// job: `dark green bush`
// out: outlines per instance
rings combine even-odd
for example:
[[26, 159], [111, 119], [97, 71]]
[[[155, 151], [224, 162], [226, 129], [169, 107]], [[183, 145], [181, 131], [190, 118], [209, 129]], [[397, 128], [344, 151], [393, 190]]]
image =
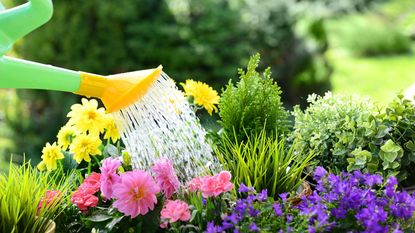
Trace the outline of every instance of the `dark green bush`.
[[247, 135], [256, 134], [260, 132], [264, 129], [268, 135], [283, 134], [288, 132], [290, 123], [288, 119], [288, 113], [283, 106], [280, 97], [281, 91], [279, 86], [275, 83], [271, 77], [271, 72], [269, 67], [261, 74], [256, 70], [260, 60], [260, 54], [252, 56], [248, 63], [246, 71], [239, 69], [240, 79], [235, 86], [231, 80], [222, 93], [219, 105], [221, 121], [221, 124], [226, 134], [235, 136], [236, 141], [241, 142], [245, 140]]

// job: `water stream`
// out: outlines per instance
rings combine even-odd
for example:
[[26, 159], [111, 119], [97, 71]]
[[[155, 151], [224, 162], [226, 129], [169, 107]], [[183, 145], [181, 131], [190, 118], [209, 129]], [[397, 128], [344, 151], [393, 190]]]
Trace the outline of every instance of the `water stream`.
[[172, 160], [180, 180], [187, 181], [194, 177], [206, 174], [207, 171], [215, 171], [217, 167], [218, 162], [212, 154], [212, 150], [205, 138], [206, 132], [202, 127], [182, 92], [178, 90], [173, 80], [167, 76], [167, 74], [163, 73], [144, 97], [135, 103], [115, 113], [116, 122], [127, 151], [131, 154], [133, 167], [139, 169], [147, 169], [154, 164], [157, 159], [163, 157]]

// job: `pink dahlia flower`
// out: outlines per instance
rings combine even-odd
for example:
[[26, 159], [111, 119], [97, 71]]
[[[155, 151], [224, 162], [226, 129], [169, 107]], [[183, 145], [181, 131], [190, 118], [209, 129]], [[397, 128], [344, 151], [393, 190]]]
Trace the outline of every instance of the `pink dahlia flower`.
[[193, 192], [198, 191], [200, 190], [203, 182], [203, 178], [202, 177], [198, 177], [193, 179], [189, 182], [189, 191]]
[[98, 197], [94, 196], [94, 190], [89, 188], [79, 188], [77, 191], [72, 194], [71, 199], [71, 203], [76, 204], [79, 209], [84, 212], [88, 210], [89, 207], [94, 207], [98, 205], [98, 201], [99, 201]]
[[101, 174], [94, 172], [93, 172], [85, 178], [83, 183], [79, 186], [78, 190], [74, 192], [71, 196], [71, 203], [76, 204], [78, 208], [82, 211], [87, 211], [89, 207], [94, 207], [98, 205], [99, 198], [94, 195], [94, 194], [99, 191], [100, 187], [100, 178]]
[[174, 170], [172, 161], [167, 159], [160, 159], [162, 160], [158, 160], [152, 168], [152, 170], [155, 174], [156, 181], [159, 186], [163, 191], [166, 197], [166, 198], [170, 198], [173, 194], [179, 187], [180, 183], [176, 174]]
[[208, 176], [203, 178], [202, 183], [200, 189], [202, 192], [202, 196], [206, 198], [214, 196], [214, 197], [218, 196], [222, 193], [230, 191], [233, 187], [233, 184], [230, 182], [231, 178], [231, 174], [227, 171], [223, 171], [213, 176]]
[[171, 223], [173, 223], [179, 220], [182, 221], [189, 221], [191, 217], [191, 215], [188, 204], [185, 202], [178, 200], [173, 201], [169, 200], [168, 200], [163, 208], [161, 212], [161, 215], [162, 221], [166, 221], [166, 220]]
[[101, 169], [100, 185], [100, 189], [103, 195], [108, 199], [112, 198], [113, 196], [113, 185], [118, 182], [119, 182], [120, 178], [118, 174], [117, 173], [118, 168], [121, 166], [121, 162], [119, 160], [111, 158], [106, 158], [103, 162]]
[[81, 188], [81, 187], [90, 189], [94, 190], [94, 193], [98, 192], [100, 189], [100, 180], [101, 174], [94, 172], [93, 172], [85, 178], [83, 182], [79, 188]]
[[136, 170], [135, 171], [131, 171], [121, 174], [120, 178], [121, 178], [120, 182], [113, 185], [113, 196], [116, 200], [113, 204], [113, 206], [126, 215], [134, 218], [139, 215], [145, 215], [149, 210], [153, 210], [157, 200], [156, 194], [160, 192], [158, 185], [154, 181], [150, 174], [144, 171]]

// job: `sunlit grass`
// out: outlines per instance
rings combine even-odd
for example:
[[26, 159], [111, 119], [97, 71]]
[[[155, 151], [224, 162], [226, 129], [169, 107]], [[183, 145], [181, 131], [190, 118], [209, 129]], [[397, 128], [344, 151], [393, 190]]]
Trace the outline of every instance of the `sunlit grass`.
[[335, 93], [354, 93], [362, 95], [367, 95], [373, 98], [373, 100], [382, 105], [384, 105], [392, 100], [395, 95], [400, 91], [404, 91], [415, 82], [415, 54], [383, 57], [359, 58], [344, 54], [336, 53], [335, 51], [330, 54], [330, 58], [334, 68], [334, 72], [332, 77], [333, 91]]

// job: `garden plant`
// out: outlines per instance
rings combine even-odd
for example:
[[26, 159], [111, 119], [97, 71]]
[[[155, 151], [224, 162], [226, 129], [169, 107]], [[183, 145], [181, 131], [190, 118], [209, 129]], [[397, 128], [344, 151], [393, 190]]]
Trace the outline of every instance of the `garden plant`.
[[[136, 166], [135, 157], [123, 143], [115, 115], [107, 113], [97, 100], [85, 98], [71, 106], [66, 124], [58, 131], [55, 140], [45, 143], [40, 161], [35, 168], [27, 162], [19, 166], [11, 163], [8, 174], [0, 175], [0, 231], [5, 232], [42, 232], [53, 225], [56, 232], [146, 232], [204, 232], [211, 233], [234, 232], [413, 232], [415, 228], [415, 196], [406, 190], [413, 184], [415, 105], [400, 94], [387, 107], [379, 107], [368, 98], [354, 95], [340, 95], [327, 93], [323, 96], [310, 95], [309, 106], [303, 110], [298, 106], [291, 112], [285, 109], [281, 97], [282, 92], [267, 68], [262, 74], [257, 70], [260, 59], [258, 54], [252, 56], [245, 70], [239, 69], [240, 78], [235, 84], [231, 82], [223, 88], [221, 95], [207, 84], [190, 79], [183, 82], [181, 94], [193, 112], [207, 112], [210, 116], [219, 115], [221, 128], [215, 131], [210, 130], [208, 140], [216, 167], [206, 167], [204, 174], [183, 178], [185, 164], [175, 163], [174, 158], [160, 154], [148, 167]], [[173, 114], [185, 114], [176, 108], [178, 103], [171, 100]]]

